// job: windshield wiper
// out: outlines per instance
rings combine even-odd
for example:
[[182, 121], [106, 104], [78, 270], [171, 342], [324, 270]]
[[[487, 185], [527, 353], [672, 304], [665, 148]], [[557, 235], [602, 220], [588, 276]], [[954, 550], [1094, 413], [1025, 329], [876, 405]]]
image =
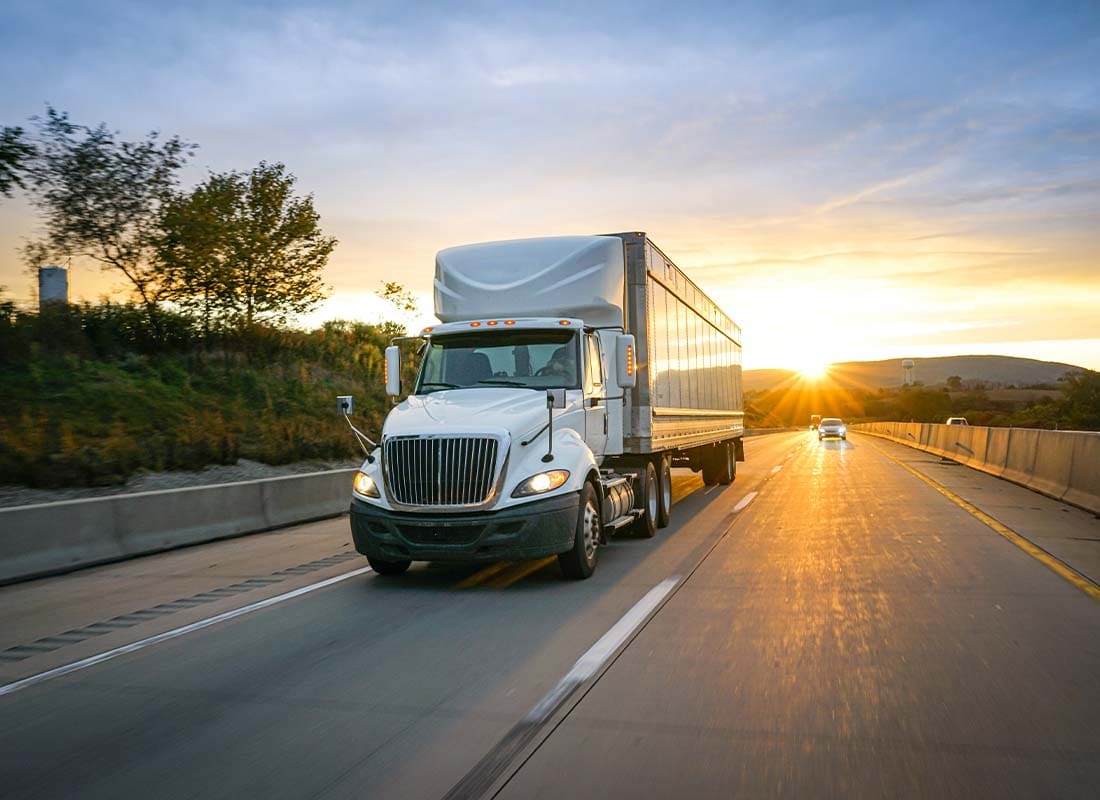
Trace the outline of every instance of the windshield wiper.
[[456, 384], [445, 382], [428, 381], [430, 382], [424, 382], [421, 384], [421, 388], [429, 386], [437, 386], [451, 389], [464, 388]]
[[476, 382], [480, 384], [486, 384], [510, 386], [525, 388], [531, 388], [527, 384], [520, 382], [502, 379], [484, 379]]

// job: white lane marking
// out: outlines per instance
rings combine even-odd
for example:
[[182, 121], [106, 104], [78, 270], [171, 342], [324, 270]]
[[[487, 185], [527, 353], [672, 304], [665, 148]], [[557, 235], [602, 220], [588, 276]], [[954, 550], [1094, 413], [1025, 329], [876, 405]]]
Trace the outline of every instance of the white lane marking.
[[649, 615], [676, 586], [682, 578], [677, 575], [665, 579], [650, 590], [574, 663], [572, 669], [526, 714], [525, 721], [540, 723], [555, 710], [562, 700], [577, 686], [596, 673], [618, 648], [639, 628]]
[[757, 496], [757, 492], [753, 491], [743, 497], [734, 507], [734, 512], [739, 512], [749, 505], [755, 498]]
[[783, 467], [782, 463], [772, 468], [771, 473], [773, 475], [777, 474]]
[[371, 567], [364, 567], [235, 609], [125, 645], [0, 686], [0, 696], [11, 694], [22, 689], [79, 671], [104, 662], [217, 624], [312, 592], [371, 571]]

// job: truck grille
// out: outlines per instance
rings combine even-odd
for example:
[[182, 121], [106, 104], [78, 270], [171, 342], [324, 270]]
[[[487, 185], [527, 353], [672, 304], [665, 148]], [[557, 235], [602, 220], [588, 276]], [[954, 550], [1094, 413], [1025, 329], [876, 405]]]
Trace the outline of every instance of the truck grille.
[[488, 500], [495, 481], [498, 450], [498, 440], [492, 437], [455, 436], [451, 437], [393, 437], [384, 442], [384, 465], [388, 488], [395, 501], [403, 505], [446, 506], [480, 505]]

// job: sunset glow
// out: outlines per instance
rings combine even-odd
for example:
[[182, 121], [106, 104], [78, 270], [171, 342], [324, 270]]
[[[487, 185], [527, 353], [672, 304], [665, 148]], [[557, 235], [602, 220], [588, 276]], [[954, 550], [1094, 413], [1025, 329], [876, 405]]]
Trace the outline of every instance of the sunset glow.
[[[15, 7], [0, 34], [0, 66], [21, 78], [0, 87], [5, 122], [22, 124], [48, 101], [89, 125], [102, 121], [131, 137], [155, 128], [201, 145], [185, 179], [196, 182], [209, 169], [246, 168], [261, 159], [285, 162], [315, 199], [326, 232], [340, 239], [324, 276], [333, 293], [303, 324], [336, 317], [375, 320], [389, 312], [371, 298], [382, 280], [398, 280], [421, 301], [409, 324], [430, 321], [434, 253], [456, 244], [531, 236], [645, 230], [743, 327], [745, 368], [782, 367], [818, 374], [820, 362], [973, 353], [1024, 355], [1100, 368], [1100, 223], [1100, 97], [1097, 93], [1099, 15], [1084, 6], [1079, 13], [1008, 12], [995, 7], [895, 8], [833, 15], [810, 5], [785, 12], [715, 6], [664, 12], [652, 8], [627, 49], [615, 34], [632, 8], [555, 7], [554, 13], [515, 15], [498, 8], [377, 11], [330, 2], [247, 15], [220, 4], [153, 13], [124, 1], [96, 11], [78, 5], [47, 23], [31, 4]], [[19, 302], [32, 296], [16, 249], [38, 229], [32, 208], [17, 195], [0, 215], [0, 284]], [[75, 298], [121, 297], [121, 282], [75, 258], [71, 289]], [[803, 367], [807, 341], [822, 353]], [[997, 31], [976, 41], [967, 31]]]

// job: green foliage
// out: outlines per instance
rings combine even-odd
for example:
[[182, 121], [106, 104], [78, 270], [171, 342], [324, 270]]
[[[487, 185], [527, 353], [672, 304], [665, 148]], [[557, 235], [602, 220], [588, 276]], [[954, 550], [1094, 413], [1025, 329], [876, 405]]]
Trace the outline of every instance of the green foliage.
[[257, 325], [245, 332], [220, 335], [202, 347], [203, 336], [193, 319], [165, 312], [160, 341], [144, 335], [143, 308], [112, 304], [52, 309], [46, 314], [20, 313], [10, 303], [0, 302], [0, 482], [46, 487], [121, 483], [137, 470], [194, 469], [244, 458], [275, 464], [311, 459], [355, 458], [361, 452], [332, 407], [337, 393], [357, 396], [357, 426], [378, 432], [388, 406], [383, 390], [382, 353], [389, 339], [389, 327], [337, 321], [307, 332]]
[[285, 324], [291, 316], [311, 310], [328, 293], [320, 275], [337, 241], [322, 234], [312, 196], [298, 197], [293, 194], [295, 179], [282, 164], [261, 163], [248, 173], [227, 172], [213, 175], [190, 192], [167, 203], [160, 221], [162, 236], [157, 256], [165, 268], [172, 297], [186, 309], [199, 310], [208, 330], [212, 318], [243, 331], [257, 323]]
[[0, 196], [11, 197], [14, 188], [25, 188], [25, 176], [28, 163], [35, 154], [35, 149], [26, 137], [23, 127], [0, 127]]
[[1082, 370], [1068, 373], [1063, 379], [1063, 390], [1065, 397], [1063, 408], [1064, 419], [1069, 427], [1085, 430], [1100, 430], [1100, 372]]

